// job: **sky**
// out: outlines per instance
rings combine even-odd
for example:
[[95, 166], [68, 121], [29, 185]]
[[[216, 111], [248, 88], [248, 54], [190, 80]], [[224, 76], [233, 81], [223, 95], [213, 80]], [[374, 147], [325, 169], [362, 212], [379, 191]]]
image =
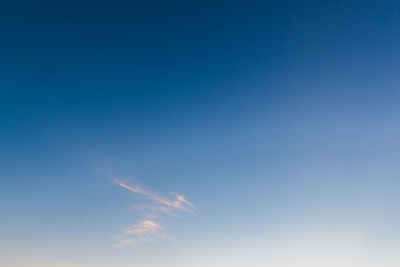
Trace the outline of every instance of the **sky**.
[[0, 3], [0, 265], [10, 267], [204, 267], [266, 267], [338, 267], [400, 267], [400, 198], [399, 193], [400, 119], [400, 3], [396, 1], [154, 1], [6, 1]]

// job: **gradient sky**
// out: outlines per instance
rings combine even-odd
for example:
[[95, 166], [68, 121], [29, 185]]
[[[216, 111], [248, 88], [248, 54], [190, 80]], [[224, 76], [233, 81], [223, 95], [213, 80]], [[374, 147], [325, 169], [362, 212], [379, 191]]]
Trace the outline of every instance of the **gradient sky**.
[[394, 267], [400, 266], [400, 74], [400, 3], [396, 1], [38, 1], [0, 1], [0, 265], [7, 267], [240, 267], [299, 267]]

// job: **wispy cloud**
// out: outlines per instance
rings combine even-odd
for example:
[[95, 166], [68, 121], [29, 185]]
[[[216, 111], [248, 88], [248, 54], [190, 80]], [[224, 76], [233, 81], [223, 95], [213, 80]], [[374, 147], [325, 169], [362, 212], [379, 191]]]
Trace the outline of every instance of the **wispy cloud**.
[[132, 186], [128, 185], [117, 179], [115, 179], [115, 183], [124, 188], [135, 193], [143, 195], [149, 198], [154, 201], [158, 205], [152, 209], [157, 209], [165, 213], [170, 213], [174, 210], [179, 211], [183, 211], [188, 212], [194, 214], [196, 207], [191, 203], [185, 199], [184, 195], [175, 194], [175, 200], [171, 200], [167, 198], [160, 196], [157, 194], [143, 189], [137, 186]]
[[180, 212], [178, 211], [194, 214], [197, 209], [192, 203], [185, 199], [184, 195], [173, 193], [174, 199], [170, 199], [159, 195], [149, 190], [144, 189], [138, 186], [127, 185], [127, 184], [117, 179], [114, 179], [116, 184], [130, 191], [144, 196], [151, 200], [153, 204], [146, 204], [134, 205], [131, 209], [145, 211], [146, 213], [145, 218], [146, 218], [131, 226], [123, 229], [123, 235], [116, 238], [116, 242], [113, 246], [119, 248], [139, 244], [137, 243], [154, 241], [158, 239], [165, 239], [167, 236], [164, 228], [153, 220], [159, 217], [159, 215], [163, 213], [167, 215], [176, 216], [176, 212]]
[[123, 247], [127, 246], [134, 245], [140, 242], [148, 242], [166, 238], [167, 236], [162, 226], [150, 220], [143, 220], [133, 225], [124, 229], [123, 232], [124, 236], [116, 238], [116, 243], [112, 246], [117, 247]]
[[124, 233], [124, 234], [131, 235], [148, 235], [146, 234], [153, 235], [157, 235], [163, 228], [158, 224], [150, 220], [143, 220], [137, 224], [130, 226], [132, 227], [125, 228]]
[[117, 243], [113, 244], [113, 247], [120, 248], [127, 246], [130, 246], [136, 244], [135, 239], [130, 239], [126, 237], [120, 237], [116, 238], [115, 242]]

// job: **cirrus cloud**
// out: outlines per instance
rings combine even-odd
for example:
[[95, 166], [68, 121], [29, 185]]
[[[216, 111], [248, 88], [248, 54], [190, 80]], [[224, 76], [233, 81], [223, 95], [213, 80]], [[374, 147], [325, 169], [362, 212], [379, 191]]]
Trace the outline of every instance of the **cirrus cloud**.
[[176, 200], [171, 200], [167, 198], [161, 196], [155, 193], [142, 189], [141, 187], [128, 185], [117, 179], [115, 179], [115, 183], [124, 188], [130, 191], [147, 197], [153, 201], [157, 206], [158, 210], [163, 212], [168, 213], [175, 210], [178, 211], [183, 211], [188, 212], [194, 214], [196, 207], [191, 203], [185, 199], [184, 195], [174, 194]]
[[135, 245], [142, 242], [150, 242], [159, 239], [164, 239], [168, 237], [163, 227], [154, 221], [152, 220], [159, 217], [158, 214], [163, 214], [171, 216], [176, 216], [176, 212], [182, 212], [194, 214], [197, 209], [194, 205], [187, 200], [184, 195], [173, 193], [174, 199], [170, 199], [159, 195], [149, 190], [146, 190], [138, 186], [129, 185], [115, 178], [114, 182], [121, 187], [135, 193], [143, 196], [150, 200], [153, 204], [142, 204], [133, 206], [133, 210], [141, 210], [147, 212], [145, 219], [138, 221], [138, 223], [130, 226], [123, 229], [123, 235], [116, 237], [116, 242], [113, 246], [118, 248]]

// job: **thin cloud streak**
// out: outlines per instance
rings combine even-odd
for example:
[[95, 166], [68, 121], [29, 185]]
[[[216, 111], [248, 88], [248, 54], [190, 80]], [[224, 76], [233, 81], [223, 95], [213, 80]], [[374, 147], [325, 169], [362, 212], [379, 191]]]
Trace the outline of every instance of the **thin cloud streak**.
[[163, 239], [168, 238], [162, 226], [150, 220], [143, 220], [129, 227], [125, 228], [123, 232], [124, 236], [116, 238], [116, 242], [113, 246], [118, 248], [122, 248], [122, 247], [134, 245], [140, 242], [149, 242], [154, 241], [158, 239]]
[[162, 228], [160, 225], [150, 220], [143, 220], [137, 224], [125, 229], [124, 232], [124, 234], [129, 235], [143, 235], [147, 234], [156, 235]]
[[157, 204], [162, 206], [157, 208], [163, 212], [172, 215], [174, 215], [170, 213], [171, 209], [180, 211], [179, 210], [188, 212], [194, 214], [197, 208], [191, 203], [184, 198], [184, 195], [175, 194], [176, 200], [171, 200], [148, 191], [136, 186], [137, 187], [130, 186], [115, 178], [115, 183], [124, 188], [128, 190], [148, 197], [153, 200]]
[[184, 195], [173, 193], [172, 194], [175, 198], [175, 200], [168, 199], [157, 194], [137, 186], [128, 185], [118, 179], [114, 179], [114, 182], [118, 185], [130, 191], [145, 196], [156, 204], [150, 204], [134, 205], [131, 209], [137, 210], [146, 211], [145, 219], [127, 228], [123, 229], [123, 235], [115, 238], [116, 243], [112, 246], [119, 248], [135, 245], [142, 242], [150, 242], [159, 239], [164, 239], [168, 237], [163, 227], [152, 220], [153, 219], [158, 218], [159, 212], [163, 213], [170, 216], [177, 216], [174, 212], [182, 211], [194, 214], [197, 209], [194, 205], [185, 199]]

